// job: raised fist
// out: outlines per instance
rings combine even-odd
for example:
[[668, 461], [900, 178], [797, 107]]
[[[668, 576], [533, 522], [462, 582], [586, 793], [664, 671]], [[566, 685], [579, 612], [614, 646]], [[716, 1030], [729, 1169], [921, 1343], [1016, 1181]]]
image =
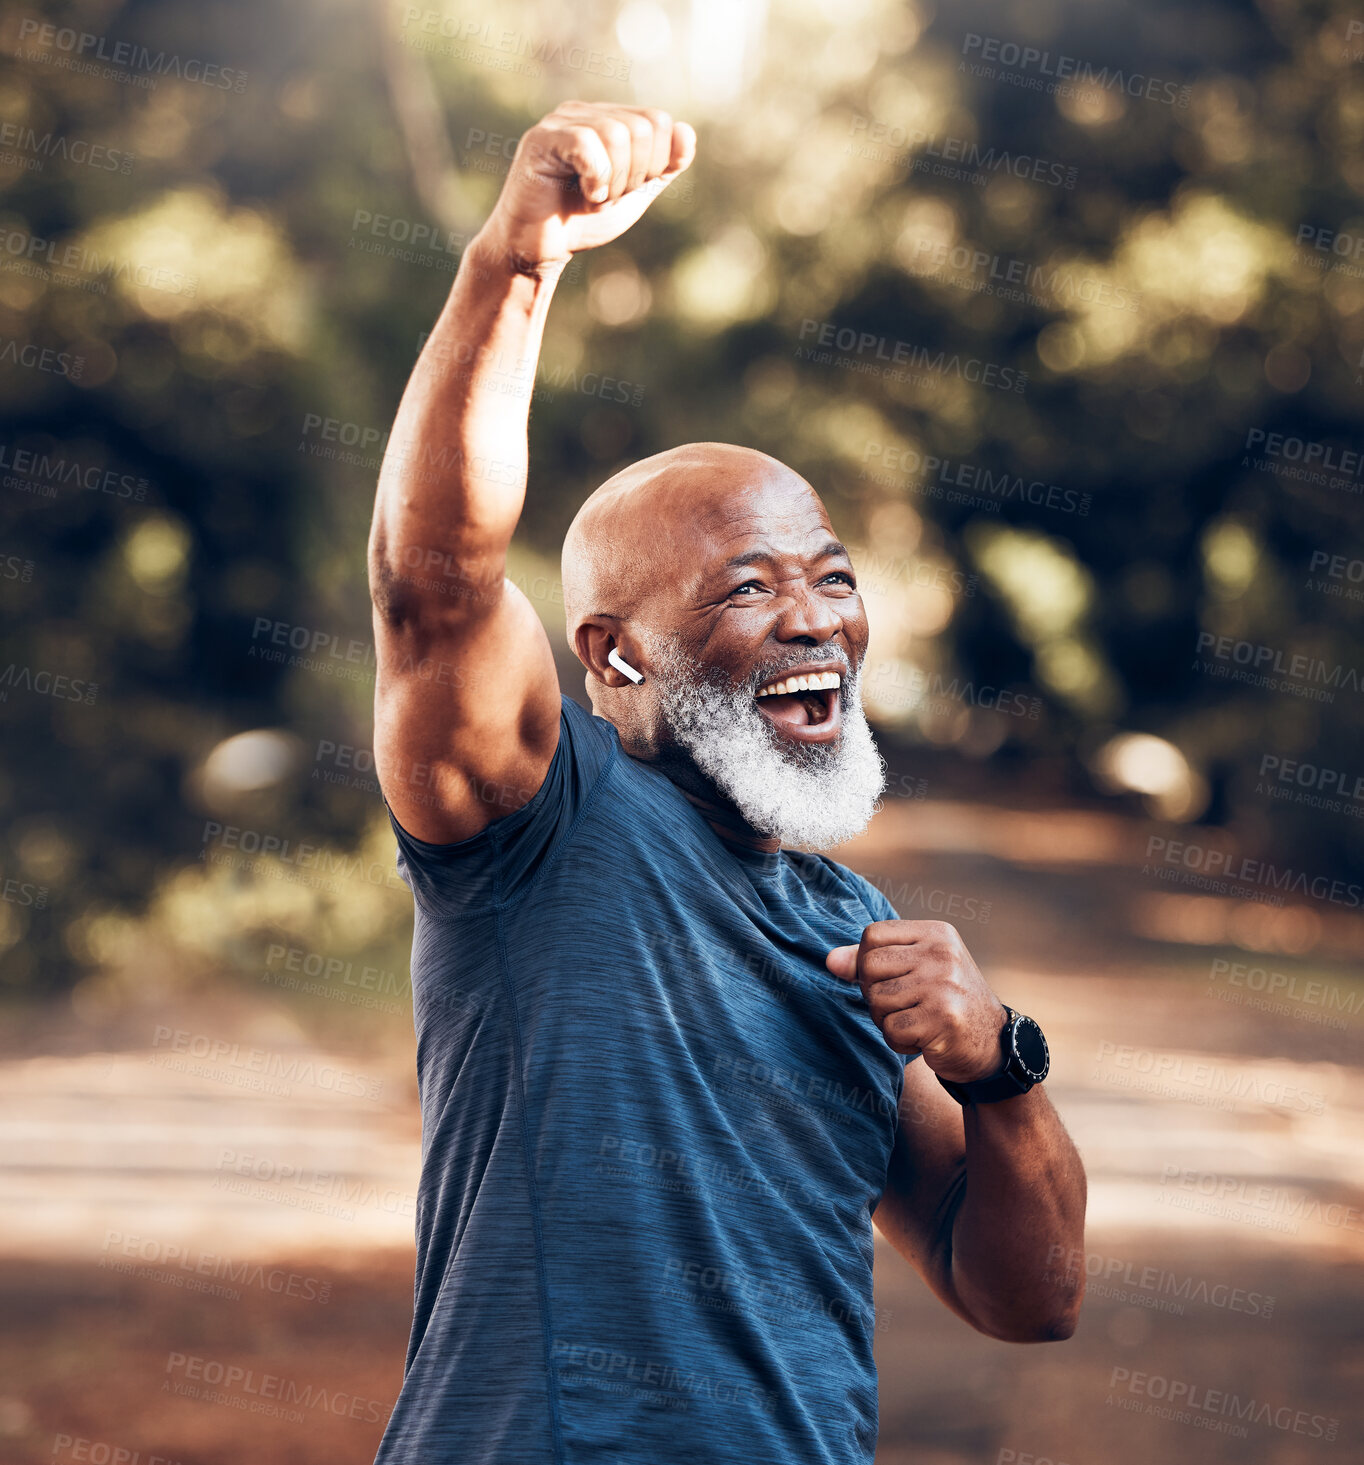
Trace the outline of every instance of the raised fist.
[[495, 209], [481, 233], [525, 268], [562, 265], [577, 251], [598, 247], [618, 237], [638, 219], [664, 186], [691, 164], [697, 143], [693, 128], [658, 109], [571, 101], [560, 104], [522, 137]]

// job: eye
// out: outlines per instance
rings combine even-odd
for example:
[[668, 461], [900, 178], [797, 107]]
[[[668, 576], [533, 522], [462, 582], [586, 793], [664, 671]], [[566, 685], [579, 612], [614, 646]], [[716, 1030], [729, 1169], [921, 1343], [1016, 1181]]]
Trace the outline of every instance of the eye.
[[750, 589], [758, 591], [765, 589], [763, 582], [755, 579], [743, 583], [730, 592], [732, 596], [737, 596]]
[[841, 581], [850, 589], [856, 590], [856, 583], [852, 576], [849, 572], [838, 571], [827, 576], [820, 582], [826, 584], [832, 581]]

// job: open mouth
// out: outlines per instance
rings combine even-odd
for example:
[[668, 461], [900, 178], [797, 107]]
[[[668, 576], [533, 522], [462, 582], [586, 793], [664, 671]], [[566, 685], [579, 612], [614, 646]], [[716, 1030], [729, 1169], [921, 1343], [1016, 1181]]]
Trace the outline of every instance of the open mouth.
[[841, 676], [836, 672], [812, 672], [774, 678], [759, 689], [756, 696], [761, 712], [783, 732], [804, 741], [836, 732], [839, 724]]

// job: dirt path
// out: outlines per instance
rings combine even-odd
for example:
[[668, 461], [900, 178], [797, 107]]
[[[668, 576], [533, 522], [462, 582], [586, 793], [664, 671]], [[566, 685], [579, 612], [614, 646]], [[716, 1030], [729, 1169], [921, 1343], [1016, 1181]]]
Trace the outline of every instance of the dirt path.
[[[882, 1465], [1146, 1465], [1149, 1460], [1271, 1462], [1276, 1465], [1353, 1460], [1363, 1430], [1357, 1356], [1364, 1250], [1360, 985], [1346, 958], [1355, 930], [1340, 922], [1311, 956], [1235, 954], [1235, 959], [1297, 983], [1274, 1001], [1216, 966], [1226, 947], [1155, 942], [1143, 926], [1162, 893], [1133, 875], [1133, 844], [1120, 823], [984, 824], [954, 806], [936, 820], [925, 805], [891, 819], [844, 857], [881, 882], [906, 917], [929, 915], [930, 898], [976, 902], [959, 927], [1001, 996], [1042, 1020], [1054, 1052], [1050, 1090], [1085, 1157], [1090, 1179], [1087, 1310], [1076, 1338], [1042, 1349], [985, 1340], [947, 1313], [885, 1244], [878, 1245], [878, 1354], [882, 1370]], [[2, 1363], [0, 1455], [18, 1462], [74, 1459], [81, 1439], [185, 1462], [369, 1460], [380, 1428], [370, 1418], [282, 1420], [252, 1409], [254, 1395], [175, 1392], [198, 1360], [292, 1376], [385, 1413], [397, 1387], [409, 1313], [412, 1219], [420, 1150], [409, 1036], [376, 1059], [320, 1051], [253, 1001], [235, 1016], [189, 1010], [136, 1026], [146, 1038], [113, 1052], [62, 1050], [0, 1060], [0, 1264], [7, 1314], [21, 1323]]]

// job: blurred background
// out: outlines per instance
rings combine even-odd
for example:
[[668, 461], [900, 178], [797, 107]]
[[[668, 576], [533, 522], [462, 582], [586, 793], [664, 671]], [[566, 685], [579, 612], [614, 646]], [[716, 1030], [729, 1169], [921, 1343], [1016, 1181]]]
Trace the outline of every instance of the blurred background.
[[992, 1343], [947, 1314], [884, 1243], [877, 1252], [882, 1465], [1357, 1460], [1361, 1425], [1364, 793], [1364, 11], [1348, 3], [893, 3], [889, 0], [470, 0], [20, 4], [0, 21], [0, 1091], [1, 1455], [10, 1460], [367, 1462], [398, 1390], [410, 1311], [418, 1136], [407, 963], [412, 911], [374, 777], [366, 535], [379, 462], [404, 381], [526, 127], [564, 97], [660, 104], [698, 127], [699, 159], [621, 242], [574, 261], [555, 299], [532, 415], [530, 492], [511, 571], [545, 619], [567, 692], [587, 702], [564, 640], [558, 545], [582, 497], [625, 462], [688, 439], [742, 442], [783, 458], [816, 486], [857, 562], [874, 632], [863, 689], [892, 777], [883, 812], [839, 857], [874, 879], [904, 916], [952, 919], [1004, 1000], [1038, 1016], [1053, 1045], [1053, 1092], [1091, 1174], [1088, 1252], [1089, 1299], [1076, 1337], [1039, 1349]]

